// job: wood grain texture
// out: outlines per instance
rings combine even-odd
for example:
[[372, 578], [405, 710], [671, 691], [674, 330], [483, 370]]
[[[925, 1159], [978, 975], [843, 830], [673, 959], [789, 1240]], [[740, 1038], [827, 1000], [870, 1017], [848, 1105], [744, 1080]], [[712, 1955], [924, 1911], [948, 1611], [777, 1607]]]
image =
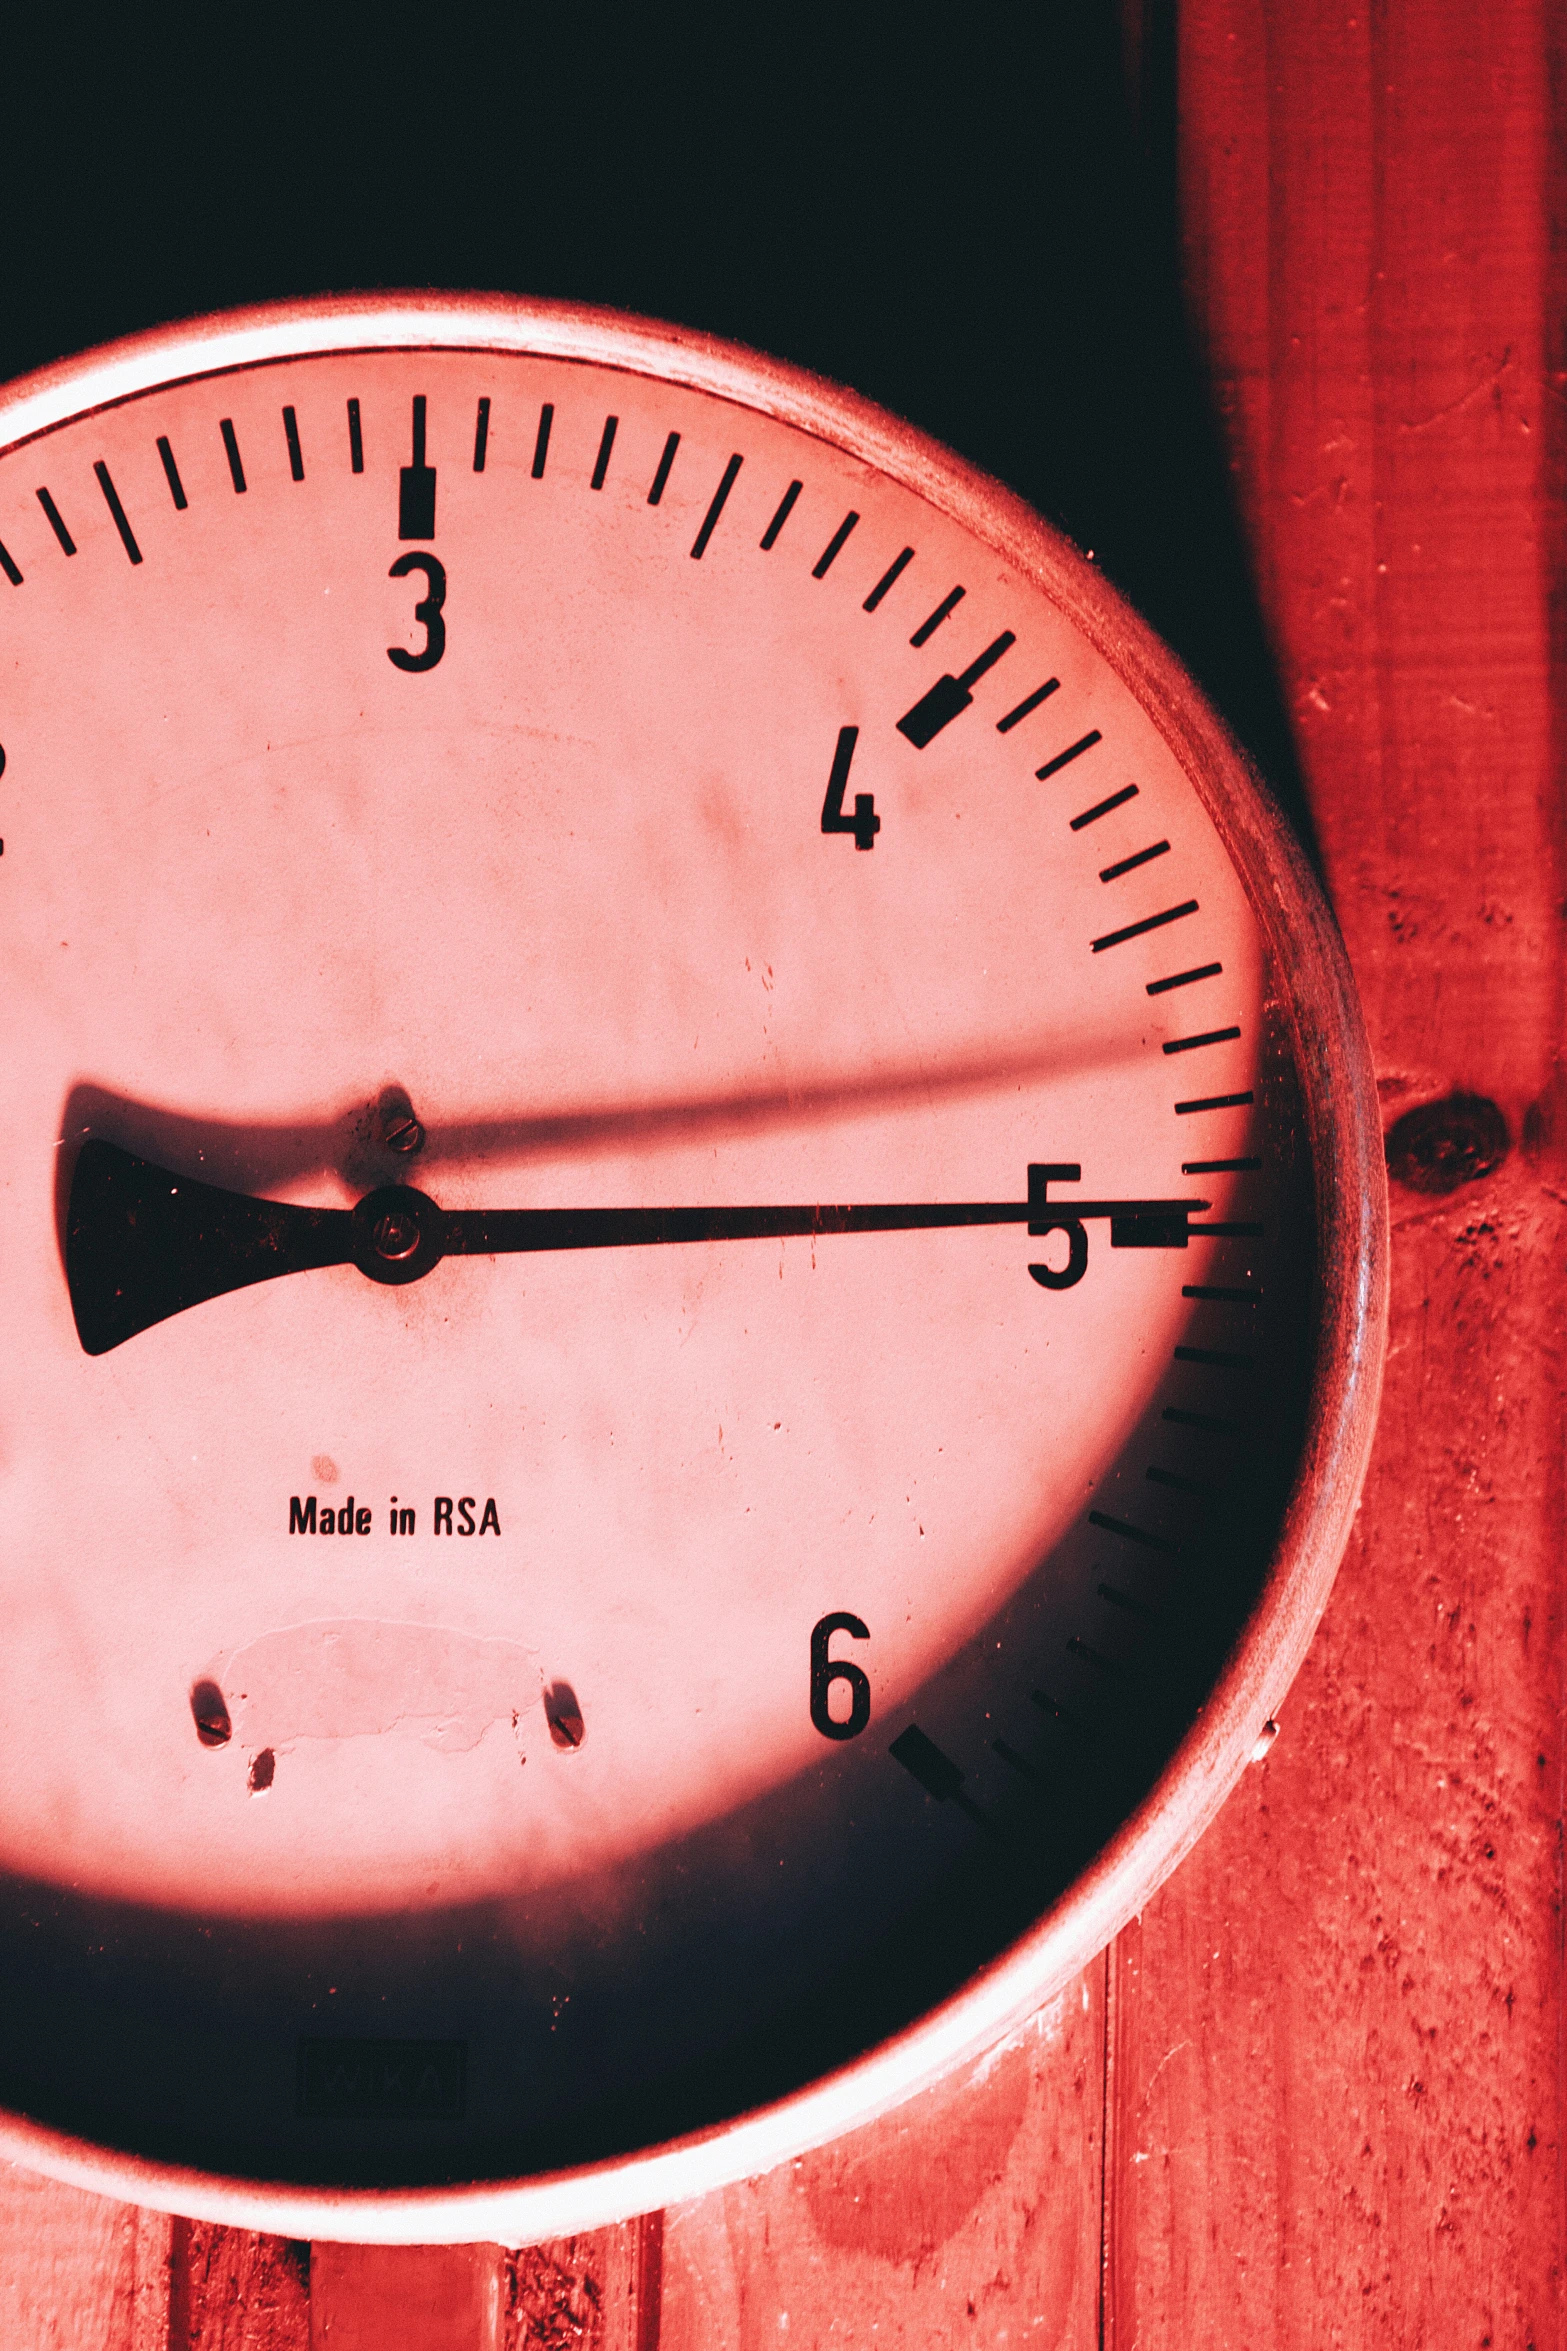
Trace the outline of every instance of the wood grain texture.
[[1560, 2343], [1563, 2241], [1560, 1871], [1563, 1529], [1560, 1277], [1567, 1250], [1556, 1086], [1561, 1014], [1561, 667], [1554, 630], [1561, 436], [1548, 20], [1531, 4], [1490, 11], [1404, 0], [1355, 15], [1310, 0], [1189, 0], [1179, 20], [1182, 175], [1194, 317], [1211, 368], [1334, 895], [1358, 971], [1388, 1116], [1458, 1090], [1492, 1097], [1520, 1146], [1497, 1173], [1442, 1198], [1396, 1190], [1392, 1343], [1378, 1449], [1356, 1540], [1269, 1757], [1114, 1955], [1107, 2339], [1121, 2346]]
[[1101, 1965], [1081, 1977], [1000, 2050], [872, 2126], [817, 2154], [667, 2214], [664, 2244], [662, 2325], [657, 2351], [774, 2351], [783, 2344], [818, 2347], [876, 2344], [880, 2351], [942, 2351], [1022, 2344], [1086, 2351], [1099, 2340], [1104, 2034]]
[[7, 2351], [164, 2351], [169, 2339], [169, 2260], [171, 2223], [164, 2217], [62, 2186], [8, 2164], [0, 2166], [0, 2342]]
[[310, 2339], [310, 2248], [305, 2244], [187, 2220], [175, 2220], [171, 2229], [167, 2351], [307, 2351]]

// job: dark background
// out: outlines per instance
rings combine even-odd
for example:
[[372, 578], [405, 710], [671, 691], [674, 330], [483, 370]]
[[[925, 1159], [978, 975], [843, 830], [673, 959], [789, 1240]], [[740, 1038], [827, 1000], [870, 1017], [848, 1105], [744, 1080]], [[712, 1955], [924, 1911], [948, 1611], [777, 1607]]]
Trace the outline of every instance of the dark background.
[[993, 9], [732, 7], [722, 12], [604, 8], [558, 0], [553, 6], [68, 12], [6, 31], [0, 179], [0, 381], [138, 328], [248, 302], [379, 286], [468, 288], [574, 298], [649, 314], [747, 343], [854, 386], [1004, 479], [1094, 556], [1196, 672], [1300, 821], [1299, 791], [1205, 398], [1184, 337], [1175, 264], [1173, 0], [1144, 0], [1130, 77], [1120, 14], [1109, 0], [1053, 0]]

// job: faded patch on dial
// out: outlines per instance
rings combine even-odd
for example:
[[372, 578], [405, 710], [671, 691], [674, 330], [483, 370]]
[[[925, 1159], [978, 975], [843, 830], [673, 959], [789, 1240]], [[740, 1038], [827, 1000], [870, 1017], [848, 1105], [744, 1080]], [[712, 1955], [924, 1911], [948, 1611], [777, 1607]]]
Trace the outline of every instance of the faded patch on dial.
[[214, 1661], [207, 1673], [226, 1698], [239, 1741], [246, 1749], [277, 1748], [300, 1740], [407, 1735], [442, 1753], [470, 1752], [497, 1722], [513, 1723], [540, 1699], [542, 1679], [537, 1652], [516, 1641], [478, 1637], [449, 1627], [368, 1618], [316, 1620], [274, 1630]]

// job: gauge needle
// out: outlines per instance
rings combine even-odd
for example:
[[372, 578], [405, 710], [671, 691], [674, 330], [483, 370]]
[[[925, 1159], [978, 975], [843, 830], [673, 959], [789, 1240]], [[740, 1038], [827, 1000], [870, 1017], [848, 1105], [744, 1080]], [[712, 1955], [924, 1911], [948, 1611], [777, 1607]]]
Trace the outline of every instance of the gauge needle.
[[74, 1171], [66, 1222], [65, 1269], [79, 1337], [87, 1354], [101, 1355], [163, 1319], [230, 1291], [297, 1272], [350, 1264], [378, 1283], [401, 1285], [424, 1277], [445, 1257], [1012, 1224], [1069, 1235], [1069, 1266], [1062, 1275], [1031, 1268], [1047, 1287], [1071, 1286], [1086, 1263], [1085, 1219], [1109, 1219], [1113, 1247], [1185, 1247], [1188, 1215], [1208, 1207], [1206, 1200], [1050, 1200], [1049, 1182], [1079, 1180], [1076, 1165], [1031, 1165], [1028, 1198], [1020, 1202], [677, 1206], [448, 1211], [413, 1187], [392, 1184], [367, 1193], [352, 1210], [314, 1208], [270, 1201], [192, 1181], [94, 1137], [83, 1146]]

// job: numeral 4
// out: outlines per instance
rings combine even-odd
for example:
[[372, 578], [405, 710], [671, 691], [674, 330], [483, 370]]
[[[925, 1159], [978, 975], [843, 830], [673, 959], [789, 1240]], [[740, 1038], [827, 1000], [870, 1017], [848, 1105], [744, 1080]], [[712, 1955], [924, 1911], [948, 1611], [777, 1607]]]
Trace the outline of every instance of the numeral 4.
[[873, 848], [875, 836], [881, 827], [881, 817], [875, 812], [873, 795], [868, 793], [855, 794], [852, 816], [844, 814], [843, 803], [858, 732], [856, 727], [846, 726], [840, 729], [821, 817], [822, 834], [853, 834], [857, 850], [868, 851]]

